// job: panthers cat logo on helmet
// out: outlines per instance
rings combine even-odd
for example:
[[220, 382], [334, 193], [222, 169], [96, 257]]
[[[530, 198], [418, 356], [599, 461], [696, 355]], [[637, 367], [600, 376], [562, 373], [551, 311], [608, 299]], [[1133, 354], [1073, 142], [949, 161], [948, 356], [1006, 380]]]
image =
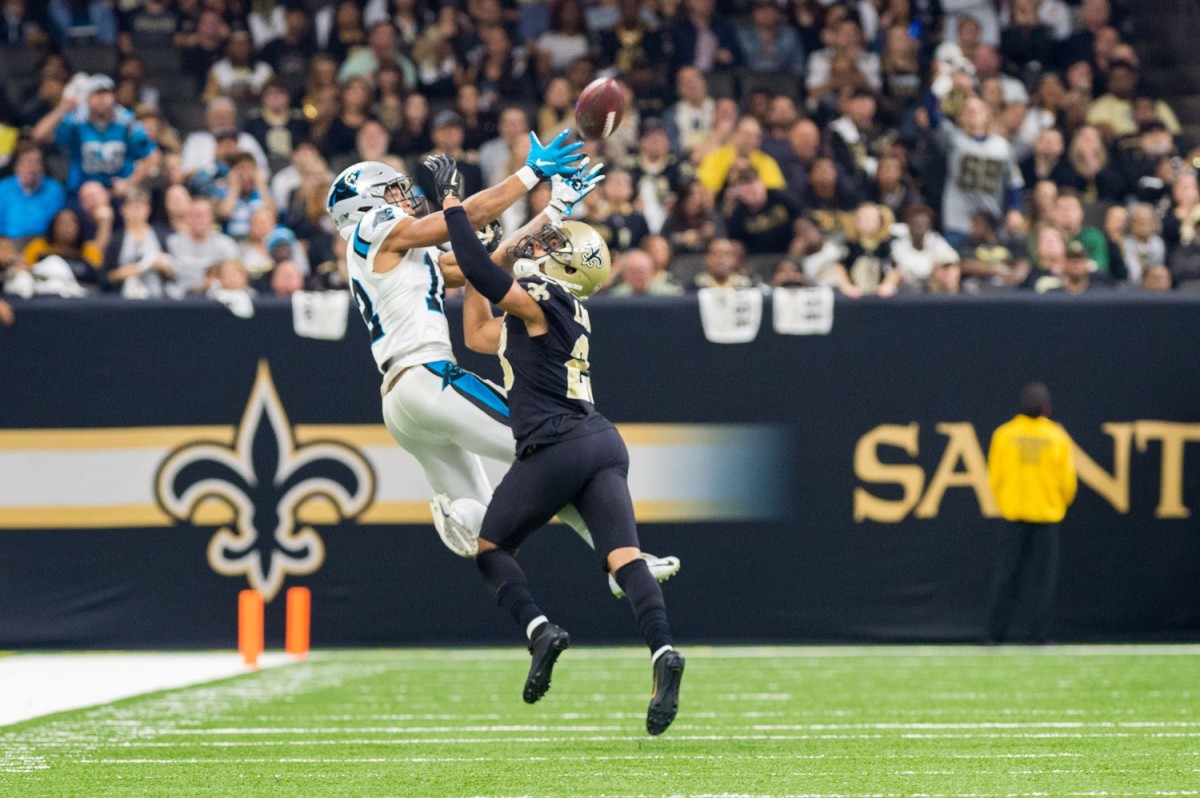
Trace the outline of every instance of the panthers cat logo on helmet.
[[[563, 284], [578, 298], [586, 299], [608, 283], [611, 273], [611, 259], [607, 244], [595, 229], [581, 222], [566, 221], [556, 225], [548, 224], [536, 233], [525, 237], [513, 247], [512, 254], [517, 257], [533, 260], [545, 275]], [[544, 253], [539, 255], [535, 250], [537, 244]]]
[[342, 172], [332, 183], [327, 199], [327, 208], [333, 219], [334, 223], [342, 237], [348, 239], [354, 228], [365, 214], [376, 208], [386, 205], [400, 206], [403, 201], [407, 201], [415, 216], [425, 215], [426, 207], [424, 198], [416, 188], [412, 179], [383, 163], [371, 161], [354, 164]]

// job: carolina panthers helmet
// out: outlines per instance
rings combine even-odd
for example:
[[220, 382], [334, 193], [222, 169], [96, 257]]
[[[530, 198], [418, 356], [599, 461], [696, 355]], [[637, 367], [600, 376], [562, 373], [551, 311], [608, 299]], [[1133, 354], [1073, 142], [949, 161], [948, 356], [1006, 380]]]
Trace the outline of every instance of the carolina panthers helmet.
[[327, 208], [342, 238], [348, 238], [363, 215], [372, 210], [385, 204], [399, 206], [403, 200], [408, 200], [414, 216], [424, 215], [426, 209], [424, 196], [411, 178], [380, 162], [369, 161], [357, 163], [347, 168], [334, 180], [327, 197]]
[[512, 248], [511, 254], [534, 262], [545, 275], [564, 284], [577, 298], [586, 299], [608, 283], [611, 273], [611, 257], [606, 243], [595, 229], [584, 223], [576, 221], [565, 221], [558, 224], [547, 224], [536, 233], [526, 236]]

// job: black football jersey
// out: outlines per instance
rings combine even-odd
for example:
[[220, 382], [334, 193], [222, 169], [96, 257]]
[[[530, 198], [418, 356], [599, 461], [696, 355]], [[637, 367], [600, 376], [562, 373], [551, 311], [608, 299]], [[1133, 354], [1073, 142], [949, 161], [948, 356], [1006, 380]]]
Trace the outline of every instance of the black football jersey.
[[609, 424], [595, 409], [589, 373], [589, 349], [590, 319], [582, 303], [563, 286], [542, 275], [519, 279], [519, 283], [542, 308], [548, 327], [547, 334], [531, 338], [523, 319], [510, 315], [505, 316], [499, 350], [510, 407], [510, 419], [516, 441], [516, 452], [519, 457], [529, 448], [587, 434]]

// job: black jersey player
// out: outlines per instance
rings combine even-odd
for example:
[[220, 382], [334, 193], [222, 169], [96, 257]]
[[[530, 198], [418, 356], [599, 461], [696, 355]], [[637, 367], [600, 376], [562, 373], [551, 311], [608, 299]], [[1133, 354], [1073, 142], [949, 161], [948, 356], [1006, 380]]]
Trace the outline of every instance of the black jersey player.
[[[483, 520], [475, 562], [500, 605], [509, 611], [529, 638], [532, 661], [524, 689], [524, 701], [534, 704], [549, 688], [553, 664], [570, 643], [567, 632], [546, 619], [530, 592], [525, 575], [514, 556], [525, 537], [548, 522], [562, 505], [573, 503], [592, 530], [596, 552], [628, 597], [652, 657], [654, 685], [646, 722], [648, 733], [662, 734], [675, 718], [685, 658], [674, 650], [663, 597], [641, 554], [627, 481], [629, 458], [623, 440], [613, 425], [594, 408], [588, 370], [590, 321], [582, 302], [606, 282], [612, 268], [606, 246], [595, 230], [577, 221], [548, 226], [518, 242], [517, 279], [494, 264], [458, 204], [456, 166], [451, 158], [438, 156], [427, 161], [437, 180], [455, 255], [469, 284], [464, 316], [468, 347], [501, 356], [516, 447], [516, 460], [495, 491]], [[493, 318], [490, 302], [499, 306], [506, 315]]]

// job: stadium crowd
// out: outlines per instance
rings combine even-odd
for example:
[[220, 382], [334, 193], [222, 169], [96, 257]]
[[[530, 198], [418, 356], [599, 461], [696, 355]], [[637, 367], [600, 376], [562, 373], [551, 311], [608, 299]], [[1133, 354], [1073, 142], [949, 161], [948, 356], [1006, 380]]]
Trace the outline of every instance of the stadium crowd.
[[[1141, 90], [1138, 58], [1107, 0], [1003, 0], [792, 0], [363, 0], [267, 2], [256, 0], [3, 0], [0, 18], [2, 48], [34, 62], [26, 82], [8, 76], [0, 100], [0, 258], [6, 292], [172, 298], [231, 289], [278, 295], [345, 286], [345, 244], [332, 228], [324, 203], [333, 174], [359, 160], [382, 160], [413, 176], [428, 195], [435, 189], [420, 160], [429, 152], [457, 157], [469, 193], [500, 180], [524, 161], [530, 129], [545, 138], [574, 123], [574, 98], [597, 75], [615, 76], [627, 94], [626, 113], [614, 135], [587, 148], [607, 164], [607, 181], [575, 212], [607, 239], [616, 263], [613, 296], [670, 295], [705, 286], [831, 285], [846, 296], [1015, 290], [1080, 292], [1118, 287], [1167, 290], [1200, 286], [1200, 150], [1190, 151], [1170, 107]], [[549, 201], [548, 184], [503, 216], [505, 229], [515, 229]], [[94, 70], [82, 62], [112, 52], [115, 70]]]

